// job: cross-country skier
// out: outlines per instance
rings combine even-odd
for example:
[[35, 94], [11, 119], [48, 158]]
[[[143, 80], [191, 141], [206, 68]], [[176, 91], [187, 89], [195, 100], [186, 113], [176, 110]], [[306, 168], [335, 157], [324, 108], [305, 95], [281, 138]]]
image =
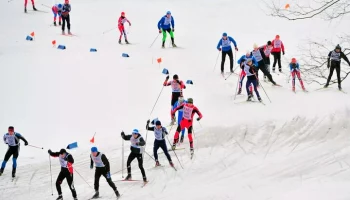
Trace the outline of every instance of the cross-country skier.
[[[271, 41], [268, 41], [267, 44], [262, 46], [261, 49], [262, 47], [265, 54], [265, 61], [264, 59], [266, 70], [270, 73], [271, 73], [270, 70], [270, 63], [271, 63], [270, 59], [270, 55], [273, 48], [272, 43]], [[264, 80], [267, 81], [267, 77], [268, 76], [264, 75]]]
[[296, 58], [292, 58], [291, 63], [289, 65], [292, 78], [292, 89], [294, 93], [295, 91], [295, 77], [296, 75], [299, 80], [300, 84], [302, 88], [302, 90], [306, 91], [305, 90], [305, 88], [303, 82], [301, 78], [299, 63], [297, 62]]
[[[24, 5], [24, 12], [27, 13], [27, 6], [28, 0], [25, 0]], [[34, 11], [38, 11], [37, 10], [34, 4], [34, 0], [31, 0], [31, 1], [33, 8]]]
[[91, 159], [90, 165], [90, 169], [93, 169], [94, 163], [95, 165], [95, 173], [94, 178], [95, 176], [94, 185], [95, 193], [92, 198], [92, 199], [100, 197], [99, 196], [99, 181], [101, 176], [105, 177], [109, 185], [113, 190], [119, 199], [120, 195], [115, 185], [112, 180], [110, 172], [110, 165], [106, 155], [98, 151], [97, 147], [92, 147], [91, 150], [90, 161]]
[[266, 77], [274, 84], [272, 85], [277, 85], [275, 81], [273, 79], [271, 74], [267, 71], [266, 66], [264, 60], [266, 60], [266, 58], [265, 54], [263, 50], [263, 48], [259, 48], [257, 44], [254, 44], [253, 48], [255, 49], [250, 53], [255, 57], [255, 58], [258, 63], [258, 65], [256, 67], [256, 71], [255, 71], [257, 79], [257, 83], [259, 86], [259, 80], [258, 71], [261, 70]]
[[[180, 96], [173, 106], [172, 110], [173, 108], [173, 110], [177, 107], [184, 103], [187, 103], [187, 101], [185, 101], [183, 96]], [[183, 116], [183, 109], [179, 109], [178, 111], [178, 115], [177, 122], [179, 125], [181, 121]], [[183, 129], [181, 133], [180, 143], [183, 143], [185, 131], [185, 129]]]
[[8, 129], [8, 133], [5, 134], [3, 138], [4, 142], [4, 143], [8, 145], [8, 149], [5, 155], [4, 160], [2, 163], [0, 171], [0, 176], [2, 175], [6, 166], [6, 164], [12, 155], [12, 158], [13, 166], [12, 171], [12, 177], [14, 178], [16, 173], [17, 163], [17, 159], [19, 155], [20, 147], [20, 140], [24, 141], [25, 142], [25, 146], [29, 145], [27, 141], [20, 133], [14, 132], [14, 127], [12, 126], [11, 125]]
[[220, 51], [222, 51], [221, 69], [221, 74], [225, 73], [224, 72], [224, 67], [226, 55], [228, 55], [230, 60], [230, 72], [233, 73], [233, 54], [231, 46], [231, 41], [235, 47], [235, 50], [238, 51], [237, 44], [235, 40], [231, 37], [226, 34], [228, 33], [223, 33], [221, 38], [218, 43], [217, 48]]
[[74, 160], [72, 155], [68, 153], [65, 149], [62, 149], [58, 152], [52, 152], [49, 148], [48, 152], [50, 156], [55, 157], [59, 157], [60, 164], [61, 166], [61, 170], [57, 178], [56, 183], [56, 187], [59, 197], [55, 200], [63, 200], [61, 185], [64, 179], [66, 179], [69, 187], [72, 193], [74, 200], [77, 200], [77, 194], [74, 186], [73, 169]]
[[52, 7], [52, 11], [54, 15], [54, 26], [57, 26], [56, 22], [57, 14], [59, 18], [59, 25], [61, 25], [62, 18], [61, 14], [62, 16], [62, 11], [63, 5], [61, 4], [56, 4]]
[[161, 123], [158, 119], [157, 121], [156, 119], [155, 126], [151, 127], [149, 127], [150, 120], [148, 120], [146, 125], [146, 129], [154, 132], [155, 138], [153, 150], [154, 157], [156, 162], [155, 165], [156, 166], [160, 166], [160, 164], [158, 158], [158, 154], [157, 152], [159, 148], [161, 148], [166, 156], [171, 166], [174, 167], [172, 160], [167, 148], [165, 137], [165, 135], [168, 135], [168, 133], [165, 127], [162, 127]]
[[197, 107], [193, 105], [193, 100], [192, 98], [188, 98], [187, 103], [182, 104], [176, 108], [172, 111], [172, 116], [175, 117], [175, 112], [178, 110], [183, 109], [183, 117], [180, 124], [178, 126], [174, 136], [174, 140], [172, 148], [174, 151], [176, 147], [176, 143], [178, 143], [179, 137], [179, 132], [186, 128], [187, 128], [188, 132], [188, 136], [190, 144], [190, 150], [192, 154], [194, 152], [193, 145], [193, 140], [192, 135], [193, 129], [192, 124], [193, 126], [193, 119], [195, 112], [198, 116], [197, 121], [198, 121], [203, 117], [201, 113]]
[[166, 32], [168, 32], [169, 33], [171, 38], [172, 44], [173, 47], [177, 47], [175, 43], [174, 42], [174, 29], [175, 25], [173, 16], [172, 16], [170, 11], [167, 11], [166, 15], [162, 17], [159, 21], [157, 26], [158, 26], [159, 33], [163, 33], [162, 44], [162, 48], [165, 48], [165, 43], [167, 35]]
[[126, 22], [130, 23], [129, 24], [129, 26], [131, 26], [131, 22], [125, 17], [125, 12], [122, 12], [120, 17], [118, 21], [118, 28], [120, 32], [119, 43], [120, 45], [121, 43], [121, 39], [124, 34], [125, 42], [126, 44], [130, 44], [129, 43], [127, 39], [127, 35], [125, 31], [124, 24]]
[[62, 28], [62, 34], [65, 35], [65, 26], [67, 22], [68, 34], [71, 35], [70, 28], [71, 28], [70, 23], [70, 14], [69, 14], [71, 10], [71, 5], [69, 4], [69, 0], [65, 0], [65, 2], [62, 9], [62, 21], [63, 19]]
[[[171, 105], [171, 112], [174, 105], [180, 96], [183, 96], [182, 90], [187, 88], [186, 87], [184, 83], [182, 82], [184, 81], [179, 80], [179, 78], [177, 74], [173, 75], [173, 80], [171, 81], [169, 81], [169, 76], [167, 76], [163, 84], [163, 86], [171, 86], [172, 90]], [[172, 117], [171, 125], [173, 125], [175, 123], [175, 119]]]
[[144, 151], [144, 147], [146, 143], [141, 135], [138, 130], [139, 129], [134, 129], [132, 133], [132, 135], [125, 135], [125, 133], [123, 132], [121, 132], [121, 137], [125, 140], [130, 140], [131, 144], [130, 151], [131, 149], [127, 162], [127, 168], [128, 174], [125, 180], [132, 180], [131, 169], [131, 162], [136, 158], [137, 158], [139, 167], [143, 177], [143, 180], [146, 184], [147, 180], [147, 179], [144, 168], [143, 167], [143, 160], [142, 155]]
[[[244, 65], [247, 59], [252, 59], [254, 65], [257, 66], [258, 64], [255, 58], [251, 53], [250, 51], [247, 51], [246, 54], [241, 57], [237, 62], [240, 66], [241, 70], [242, 69], [240, 74], [239, 89], [237, 94], [241, 94], [242, 90], [243, 81], [246, 75], [245, 71], [244, 70]], [[249, 88], [252, 93], [252, 86], [249, 87]]]
[[333, 51], [329, 52], [328, 57], [328, 62], [327, 66], [328, 70], [330, 67], [330, 70], [326, 85], [323, 87], [327, 88], [332, 77], [335, 68], [337, 75], [338, 83], [338, 87], [340, 91], [341, 89], [341, 81], [340, 74], [341, 68], [340, 70], [341, 63], [341, 59], [343, 59], [350, 65], [349, 59], [347, 57], [341, 50], [341, 48], [339, 44], [338, 44]]
[[284, 56], [285, 52], [284, 46], [283, 42], [280, 40], [280, 36], [278, 35], [276, 35], [274, 40], [272, 42], [273, 50], [272, 48], [271, 53], [274, 57], [274, 62], [272, 68], [273, 72], [275, 72], [275, 68], [277, 61], [278, 63], [279, 71], [282, 72], [281, 59], [281, 50]]
[[262, 100], [257, 89], [257, 76], [255, 72], [255, 67], [253, 64], [252, 59], [247, 59], [247, 60], [244, 65], [244, 69], [247, 76], [246, 90], [248, 95], [248, 97], [247, 101], [251, 101], [252, 97], [253, 99], [253, 95], [251, 92], [250, 94], [249, 87], [252, 83], [253, 84], [254, 90], [257, 96], [259, 101], [261, 102]]

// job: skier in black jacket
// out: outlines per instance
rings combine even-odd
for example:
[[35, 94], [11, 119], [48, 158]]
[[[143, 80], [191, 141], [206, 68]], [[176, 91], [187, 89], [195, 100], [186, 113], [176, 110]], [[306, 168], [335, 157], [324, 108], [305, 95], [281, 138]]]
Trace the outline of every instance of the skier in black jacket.
[[110, 165], [106, 155], [98, 151], [97, 147], [92, 147], [91, 150], [90, 161], [91, 159], [90, 169], [93, 169], [94, 163], [96, 168], [95, 172], [95, 176], [94, 185], [95, 193], [93, 197], [91, 198], [98, 198], [99, 196], [99, 181], [101, 176], [105, 177], [108, 183], [115, 193], [117, 197], [117, 200], [120, 196], [120, 195], [116, 187], [111, 178], [110, 169]]
[[136, 158], [137, 158], [139, 166], [140, 169], [143, 177], [143, 181], [146, 182], [147, 182], [147, 180], [144, 168], [143, 167], [143, 160], [142, 155], [144, 151], [144, 147], [146, 143], [141, 135], [138, 130], [139, 129], [134, 129], [132, 133], [132, 135], [125, 135], [125, 133], [123, 132], [121, 132], [121, 137], [125, 140], [130, 140], [131, 144], [131, 148], [130, 146], [131, 151], [128, 158], [127, 163], [127, 168], [128, 174], [125, 180], [130, 180], [132, 179], [131, 172], [131, 162]]
[[64, 149], [62, 149], [58, 152], [52, 152], [49, 148], [48, 152], [50, 156], [55, 157], [59, 157], [60, 164], [61, 166], [61, 170], [57, 178], [56, 183], [56, 187], [59, 197], [55, 200], [63, 200], [61, 185], [63, 180], [66, 179], [69, 187], [72, 193], [74, 200], [77, 200], [77, 195], [73, 182], [73, 166], [74, 160], [71, 154], [70, 154]]
[[68, 34], [71, 35], [70, 28], [71, 28], [70, 19], [70, 14], [69, 14], [71, 10], [71, 5], [69, 4], [69, 0], [65, 0], [65, 2], [62, 9], [62, 23], [63, 21], [62, 26], [62, 35], [65, 35], [65, 25], [67, 22]]
[[341, 60], [342, 58], [350, 65], [349, 59], [347, 57], [341, 50], [341, 48], [339, 44], [338, 44], [333, 51], [329, 52], [328, 57], [328, 61], [327, 68], [330, 68], [330, 70], [326, 85], [323, 87], [327, 88], [332, 77], [334, 69], [336, 70], [338, 82], [338, 87], [340, 91], [341, 89], [341, 83], [340, 72]]

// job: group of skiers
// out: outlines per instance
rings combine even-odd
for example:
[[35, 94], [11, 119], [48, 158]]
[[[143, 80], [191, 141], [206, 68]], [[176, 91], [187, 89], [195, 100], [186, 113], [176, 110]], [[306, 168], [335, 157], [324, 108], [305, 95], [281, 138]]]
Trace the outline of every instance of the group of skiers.
[[69, 30], [71, 29], [70, 18], [71, 4], [70, 6], [69, 0], [64, 0], [64, 4], [57, 4], [53, 5], [52, 10], [54, 17], [54, 23], [53, 21], [54, 26], [57, 26], [56, 19], [58, 15], [59, 19], [59, 25], [61, 25], [61, 22], [62, 20], [62, 26], [61, 26], [62, 30], [62, 35], [65, 35], [65, 31], [66, 23], [67, 23], [68, 34], [71, 35], [72, 35], [71, 31]]

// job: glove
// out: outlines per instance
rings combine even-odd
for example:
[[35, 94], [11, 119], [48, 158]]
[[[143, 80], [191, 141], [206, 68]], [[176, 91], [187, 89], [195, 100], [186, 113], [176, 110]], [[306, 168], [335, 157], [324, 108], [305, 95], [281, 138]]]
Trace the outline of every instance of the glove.
[[329, 69], [330, 68], [330, 64], [327, 64], [327, 68]]
[[136, 145], [139, 146], [139, 144], [140, 143], [136, 142]]
[[150, 122], [150, 120], [147, 120], [147, 126]]
[[131, 26], [131, 23], [129, 23], [129, 26]]
[[199, 117], [198, 116], [197, 121], [200, 121], [201, 118]]
[[283, 55], [285, 55], [285, 52], [283, 52]]
[[106, 175], [107, 179], [110, 179], [111, 177], [110, 171], [109, 173], [108, 171]]
[[123, 138], [125, 135], [125, 134], [122, 130], [121, 135]]
[[235, 47], [235, 50], [238, 51], [238, 49], [239, 48]]
[[179, 80], [177, 80], [175, 81], [179, 84], [181, 84]]
[[169, 80], [169, 74], [166, 78], [166, 80]]
[[174, 32], [174, 28], [173, 27], [172, 32]]
[[28, 144], [28, 142], [25, 142], [25, 146], [29, 145]]
[[221, 48], [218, 48], [219, 51], [221, 51]]
[[90, 169], [93, 169], [93, 165], [90, 165]]
[[159, 33], [162, 33], [161, 29], [160, 31], [159, 29]]
[[50, 154], [53, 152], [49, 149], [48, 152]]

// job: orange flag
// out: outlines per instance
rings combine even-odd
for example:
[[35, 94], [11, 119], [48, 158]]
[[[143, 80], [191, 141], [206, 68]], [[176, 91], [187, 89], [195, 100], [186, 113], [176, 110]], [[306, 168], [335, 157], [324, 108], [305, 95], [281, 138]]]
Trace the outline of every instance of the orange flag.
[[158, 63], [161, 63], [162, 61], [161, 57], [160, 59], [159, 57], [157, 60]]
[[33, 37], [35, 37], [35, 33], [33, 31], [30, 35]]
[[53, 44], [55, 47], [56, 43], [56, 40], [53, 40], [52, 42], [52, 46]]
[[291, 7], [289, 6], [291, 5], [287, 4], [285, 5], [285, 9], [287, 9]]

